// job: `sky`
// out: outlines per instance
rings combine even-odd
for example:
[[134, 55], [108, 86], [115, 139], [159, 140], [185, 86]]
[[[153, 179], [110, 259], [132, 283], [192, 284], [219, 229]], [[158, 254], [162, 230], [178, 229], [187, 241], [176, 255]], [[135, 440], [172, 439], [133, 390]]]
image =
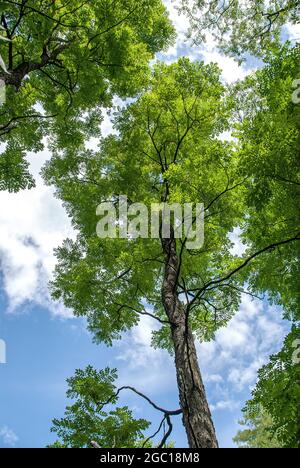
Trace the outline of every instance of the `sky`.
[[[75, 369], [85, 367], [90, 364], [99, 369], [109, 366], [119, 368], [119, 385], [132, 385], [152, 398], [156, 403], [169, 409], [178, 409], [178, 399], [174, 365], [172, 359], [165, 351], [152, 349], [150, 345], [153, 320], [146, 316], [139, 325], [111, 348], [94, 344], [83, 319], [74, 318], [71, 311], [50, 299], [48, 286], [55, 264], [54, 250], [65, 238], [74, 236], [70, 221], [51, 187], [46, 187], [38, 173], [51, 154], [46, 151], [28, 155], [32, 172], [37, 180], [36, 188], [16, 194], [0, 193], [0, 447], [44, 447], [55, 440], [54, 435], [50, 433], [51, 419], [62, 417], [66, 406], [66, 379], [74, 374]], [[232, 319], [228, 327], [219, 331], [214, 342], [197, 344], [200, 363], [217, 432], [221, 447], [228, 448], [235, 447], [232, 438], [237, 434], [244, 404], [249, 397], [257, 379], [257, 371], [268, 359], [269, 355], [280, 350], [283, 340], [289, 329], [289, 324], [282, 320], [282, 312], [276, 307], [268, 305], [267, 301], [253, 300], [250, 296], [244, 295], [239, 313]], [[202, 47], [191, 47], [184, 41], [188, 23], [184, 17], [179, 17], [174, 5], [175, 1], [166, 2], [178, 33], [177, 43], [158, 58], [170, 63], [185, 55], [192, 59], [218, 63], [221, 69], [224, 82], [230, 83], [243, 78], [254, 70], [257, 64], [250, 61], [241, 67], [232, 59], [219, 54], [212, 40]], [[127, 393], [122, 395], [120, 403], [130, 405], [136, 417], [142, 417], [153, 421], [152, 433], [160, 422], [157, 415], [147, 404], [131, 394]], [[174, 431], [172, 438], [178, 447], [188, 447], [180, 417], [174, 420]], [[104, 136], [113, 130], [106, 114], [102, 128]], [[1, 349], [6, 346], [6, 363], [1, 365]], [[235, 249], [238, 254], [243, 247], [235, 235]], [[293, 37], [299, 36], [299, 32], [290, 27], [288, 33]], [[90, 146], [96, 146], [98, 141], [91, 141]]]

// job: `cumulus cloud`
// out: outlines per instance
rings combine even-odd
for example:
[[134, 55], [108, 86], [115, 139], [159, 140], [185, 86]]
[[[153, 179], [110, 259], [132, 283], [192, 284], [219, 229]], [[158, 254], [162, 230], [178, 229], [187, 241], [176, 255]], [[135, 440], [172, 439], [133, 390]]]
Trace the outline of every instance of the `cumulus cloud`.
[[128, 385], [128, 383], [135, 385], [143, 391], [150, 392], [153, 394], [163, 392], [175, 383], [175, 378], [174, 365], [171, 358], [167, 352], [162, 350], [156, 350], [151, 347], [152, 330], [155, 329], [156, 322], [151, 318], [146, 316], [141, 318], [139, 325], [133, 329], [130, 333], [126, 335], [119, 346], [119, 350], [117, 360], [122, 364], [120, 372], [120, 385]]
[[41, 167], [49, 156], [47, 152], [32, 154], [28, 156], [31, 166], [31, 170], [37, 181], [37, 187], [31, 190], [25, 190], [15, 194], [0, 191], [0, 262], [2, 277], [2, 287], [8, 299], [8, 311], [13, 312], [31, 302], [35, 303], [48, 308], [57, 315], [70, 316], [70, 312], [65, 309], [61, 304], [54, 304], [50, 299], [47, 285], [55, 265], [53, 250], [67, 237], [72, 235], [71, 225], [60, 202], [54, 198], [52, 189], [44, 185], [39, 174]]
[[217, 402], [214, 406], [213, 403], [210, 407], [210, 408], [213, 413], [217, 411], [225, 411], [223, 410], [232, 411], [237, 410], [240, 406], [240, 402], [233, 400], [229, 400], [225, 401], [221, 401]]
[[[282, 320], [282, 315], [279, 308], [269, 306], [266, 302], [253, 299], [249, 296], [244, 296], [239, 311], [226, 328], [217, 331], [215, 342], [198, 344], [198, 351], [205, 382], [208, 384], [212, 403], [214, 408], [219, 410], [226, 409], [223, 402], [228, 402], [235, 401], [239, 401], [241, 394], [249, 394], [250, 390], [254, 387], [257, 380], [257, 371], [267, 362], [270, 355], [279, 351], [289, 328], [288, 324]], [[210, 378], [212, 374], [218, 376], [215, 380]]]
[[177, 35], [176, 44], [169, 49], [166, 53], [159, 55], [159, 58], [163, 59], [165, 62], [170, 63], [177, 61], [179, 56], [187, 56], [192, 60], [202, 60], [206, 63], [216, 63], [222, 71], [222, 77], [225, 82], [232, 83], [245, 77], [255, 69], [252, 67], [248, 67], [245, 65], [240, 65], [232, 58], [220, 53], [217, 49], [217, 45], [211, 34], [207, 34], [207, 41], [200, 46], [191, 44], [191, 42], [187, 40], [187, 34], [189, 27], [189, 19], [183, 14], [179, 15], [178, 8], [181, 2], [180, 0], [163, 0], [169, 12], [170, 17], [177, 31]]
[[14, 447], [15, 447], [19, 439], [15, 432], [11, 429], [6, 426], [4, 426], [0, 428], [0, 439], [5, 446]]
[[[54, 189], [45, 185], [40, 174], [42, 167], [51, 156], [48, 150], [35, 154], [29, 153], [27, 157], [30, 164], [30, 170], [36, 181], [36, 188], [29, 190], [25, 190], [15, 193], [0, 192], [0, 258], [1, 286], [8, 299], [8, 312], [12, 313], [25, 308], [29, 304], [33, 303], [49, 310], [55, 315], [66, 318], [72, 317], [72, 312], [66, 309], [63, 304], [52, 301], [49, 293], [48, 284], [54, 270], [56, 262], [54, 254], [54, 249], [61, 245], [65, 238], [74, 238], [75, 234], [70, 221], [62, 204], [54, 195]], [[103, 120], [101, 128], [103, 136], [114, 132], [109, 113], [103, 109]], [[86, 144], [89, 149], [97, 150], [99, 140], [93, 138]], [[114, 106], [122, 106], [122, 100], [114, 99]]]
[[222, 76], [225, 82], [230, 83], [230, 84], [238, 80], [242, 80], [255, 69], [247, 69], [244, 65], [240, 65], [232, 58], [224, 55], [218, 52], [214, 44], [206, 44], [204, 49], [201, 53], [204, 59], [205, 63], [216, 63], [222, 71]]
[[288, 23], [286, 26], [286, 32], [290, 41], [291, 41], [293, 45], [295, 42], [299, 42], [300, 38], [300, 24], [292, 24]]

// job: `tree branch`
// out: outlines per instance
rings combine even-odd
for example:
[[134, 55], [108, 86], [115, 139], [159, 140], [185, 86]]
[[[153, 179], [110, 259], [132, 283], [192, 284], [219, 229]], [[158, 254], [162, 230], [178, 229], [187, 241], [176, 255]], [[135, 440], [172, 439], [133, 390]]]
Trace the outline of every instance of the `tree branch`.
[[118, 397], [122, 391], [126, 390], [130, 390], [131, 391], [145, 400], [156, 410], [166, 415], [171, 416], [177, 416], [182, 414], [182, 410], [180, 409], [174, 411], [170, 411], [160, 407], [157, 405], [148, 397], [134, 388], [135, 387], [128, 386], [124, 386], [120, 388], [119, 388], [116, 393], [109, 398], [106, 402], [101, 402], [98, 404], [102, 407], [103, 407], [111, 403], [114, 399]]
[[250, 264], [256, 258], [263, 254], [273, 250], [281, 246], [286, 245], [292, 242], [300, 241], [300, 231], [295, 237], [276, 243], [272, 244], [257, 252], [249, 257], [240, 265], [232, 271], [223, 277], [211, 281], [205, 284], [197, 293], [193, 299], [190, 303], [187, 308], [189, 310], [197, 300], [198, 300], [202, 293], [212, 286], [216, 286], [223, 283], [223, 282], [227, 281]]

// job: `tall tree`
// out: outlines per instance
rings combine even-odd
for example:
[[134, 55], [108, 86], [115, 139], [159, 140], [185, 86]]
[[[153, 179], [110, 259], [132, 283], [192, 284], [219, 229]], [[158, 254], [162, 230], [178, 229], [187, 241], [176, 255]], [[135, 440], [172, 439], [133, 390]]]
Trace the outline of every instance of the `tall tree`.
[[86, 139], [99, 134], [102, 106], [110, 106], [114, 94], [124, 98], [135, 94], [147, 80], [149, 75], [149, 61], [154, 58], [155, 53], [167, 46], [173, 40], [173, 29], [161, 0], [145, 1], [130, 0], [56, 1], [27, 0], [0, 2], [0, 19], [1, 29], [0, 54], [1, 60], [0, 79], [6, 90], [6, 103], [0, 107], [0, 139], [3, 144], [0, 157], [0, 188], [12, 191], [32, 187], [34, 182], [28, 170], [25, 152], [42, 150], [42, 137], [50, 137], [50, 148], [56, 148], [79, 145]]
[[[254, 260], [283, 246], [300, 240], [299, 236], [268, 242], [260, 250], [247, 252], [242, 259], [231, 254], [229, 235], [235, 227], [241, 225], [245, 212], [243, 201], [248, 179], [239, 169], [239, 154], [231, 143], [223, 142], [217, 136], [227, 128], [231, 102], [225, 96], [225, 90], [220, 81], [220, 70], [214, 65], [206, 66], [183, 59], [170, 66], [159, 64], [154, 69], [151, 82], [140, 99], [116, 115], [115, 124], [118, 136], [110, 136], [102, 141], [100, 152], [95, 154], [81, 148], [75, 153], [57, 154], [45, 171], [46, 179], [57, 187], [58, 196], [63, 200], [79, 234], [76, 243], [68, 239], [57, 252], [58, 263], [52, 288], [54, 298], [61, 299], [79, 315], [87, 316], [90, 330], [94, 333], [96, 340], [110, 344], [138, 323], [141, 316], [148, 315], [162, 327], [153, 333], [153, 345], [166, 348], [174, 354], [180, 404], [190, 447], [210, 448], [218, 445], [198, 363], [194, 336], [200, 339], [211, 339], [218, 328], [225, 325], [238, 308], [245, 279], [244, 273]], [[151, 203], [203, 203], [206, 228], [204, 248], [188, 248], [187, 236], [177, 239], [175, 223], [167, 235], [161, 229], [159, 239], [146, 239], [138, 237], [122, 238], [122, 223], [118, 239], [97, 239], [95, 226], [99, 220], [96, 214], [97, 205], [103, 202], [111, 202], [117, 206], [121, 194], [127, 195], [130, 206], [136, 202], [145, 204], [150, 211]]]
[[300, 10], [300, 0], [272, 0], [268, 1], [264, 0], [248, 0], [243, 2], [236, 0], [226, 0], [221, 2], [217, 0], [181, 0], [181, 11], [188, 15], [190, 20], [191, 28], [190, 34], [192, 39], [197, 42], [205, 40], [208, 32], [212, 34], [223, 51], [228, 54], [243, 59], [249, 52], [260, 57], [264, 57], [269, 50], [279, 47], [282, 37], [282, 32], [285, 33], [283, 26], [287, 25], [288, 23], [292, 25], [299, 24]]

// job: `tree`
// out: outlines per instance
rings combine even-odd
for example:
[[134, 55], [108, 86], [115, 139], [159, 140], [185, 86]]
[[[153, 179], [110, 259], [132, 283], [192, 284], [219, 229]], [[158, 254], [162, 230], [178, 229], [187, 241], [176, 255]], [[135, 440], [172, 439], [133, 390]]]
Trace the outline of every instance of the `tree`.
[[300, 448], [300, 428], [299, 409], [300, 387], [300, 360], [299, 356], [300, 340], [300, 327], [293, 327], [292, 331], [286, 339], [282, 351], [276, 355], [271, 357], [269, 364], [263, 367], [259, 372], [259, 380], [256, 388], [253, 393], [253, 398], [247, 403], [245, 411], [252, 416], [260, 405], [267, 411], [273, 420], [273, 424], [270, 428], [271, 432], [276, 435], [276, 437], [283, 448]]
[[242, 2], [237, 0], [229, 0], [221, 2], [217, 0], [181, 0], [181, 11], [188, 15], [191, 23], [190, 37], [197, 42], [205, 40], [208, 32], [216, 39], [221, 49], [228, 54], [243, 60], [248, 52], [260, 57], [264, 57], [268, 51], [278, 47], [280, 45], [283, 26], [289, 24], [299, 24], [300, 4], [299, 0], [279, 0], [264, 1], [250, 0]]
[[[133, 418], [132, 412], [126, 407], [112, 408], [118, 402], [118, 397], [114, 383], [117, 378], [116, 370], [106, 369], [97, 371], [90, 366], [83, 370], [77, 370], [74, 377], [68, 379], [68, 386], [67, 397], [75, 401], [72, 406], [67, 407], [64, 419], [54, 419], [52, 430], [61, 439], [53, 444], [51, 448], [89, 448], [94, 444], [104, 448], [131, 448], [141, 446], [147, 442], [144, 432], [151, 424], [145, 420]], [[105, 406], [111, 406], [111, 411], [105, 411]]]
[[129, 0], [123, 1], [96, 0], [83, 2], [76, 0], [71, 2], [30, 0], [8, 1], [0, 2], [1, 35], [6, 41], [0, 40], [0, 55], [5, 65], [0, 68], [0, 81], [5, 84], [7, 97], [6, 102], [0, 109], [0, 138], [4, 146], [0, 159], [0, 189], [15, 191], [25, 188], [31, 188], [34, 184], [26, 159], [26, 151], [38, 151], [43, 148], [43, 137], [48, 137], [51, 150], [71, 146], [76, 147], [92, 136], [99, 135], [99, 125], [101, 121], [101, 107], [109, 107], [113, 96], [117, 95], [123, 98], [134, 95], [147, 81], [149, 74], [149, 61], [154, 58], [155, 53], [167, 46], [173, 40], [174, 33], [161, 0], [145, 1]]
[[[161, 63], [155, 66], [151, 82], [141, 97], [115, 116], [115, 125], [118, 135], [108, 137], [102, 141], [99, 154], [81, 148], [75, 153], [56, 155], [46, 169], [45, 178], [57, 187], [57, 194], [63, 201], [79, 234], [76, 242], [68, 240], [57, 251], [58, 263], [52, 288], [54, 299], [61, 299], [79, 315], [86, 316], [96, 340], [110, 344], [138, 323], [141, 316], [148, 315], [162, 327], [153, 334], [153, 345], [167, 348], [175, 357], [180, 405], [190, 447], [205, 448], [218, 446], [214, 428], [197, 359], [194, 335], [200, 339], [212, 339], [216, 330], [227, 323], [238, 308], [245, 281], [245, 273], [255, 260], [291, 243], [299, 241], [300, 237], [284, 238], [273, 243], [269, 239], [265, 246], [257, 251], [248, 251], [242, 259], [232, 255], [229, 235], [235, 227], [241, 225], [245, 214], [244, 196], [247, 189], [247, 176], [241, 175], [238, 152], [231, 143], [221, 141], [218, 137], [228, 126], [231, 104], [220, 81], [220, 71], [216, 66], [182, 60], [170, 66]], [[146, 239], [136, 236], [122, 238], [122, 223], [119, 227], [119, 239], [96, 238], [97, 204], [110, 201], [116, 207], [122, 194], [127, 195], [131, 207], [136, 202], [143, 203], [150, 210], [152, 203], [203, 203], [206, 228], [204, 248], [189, 248], [187, 235], [177, 239], [174, 219], [170, 233], [164, 233], [162, 219], [159, 239]], [[193, 211], [193, 222], [197, 222]]]
[[238, 424], [249, 428], [242, 431], [239, 431], [236, 437], [234, 438], [234, 442], [241, 448], [251, 449], [256, 448], [263, 449], [282, 448], [282, 446], [272, 431], [274, 424], [274, 422], [267, 412], [260, 406], [255, 414], [249, 414], [245, 411], [244, 419]]
[[[155, 337], [155, 343], [172, 349], [175, 355], [180, 401], [190, 447], [217, 447], [217, 442], [197, 360], [192, 330], [200, 336], [204, 334], [211, 336], [216, 328], [229, 319], [237, 305], [238, 292], [234, 289], [224, 289], [222, 300], [218, 292], [211, 292], [199, 303], [199, 276], [204, 277], [210, 272], [218, 273], [221, 261], [229, 266], [232, 259], [229, 253], [230, 243], [226, 236], [235, 223], [234, 208], [238, 205], [234, 190], [241, 182], [234, 179], [234, 163], [227, 146], [213, 137], [223, 129], [226, 113], [221, 97], [224, 91], [219, 79], [219, 70], [213, 65], [207, 67], [181, 59], [179, 64], [168, 66], [161, 64], [155, 67], [151, 84], [143, 96], [116, 117], [115, 124], [120, 136], [111, 136], [104, 140], [99, 155], [83, 150], [72, 156], [54, 158], [46, 173], [47, 179], [58, 187], [59, 197], [64, 201], [76, 227], [80, 232], [77, 242], [67, 241], [57, 252], [58, 263], [55, 280], [52, 286], [54, 298], [61, 298], [80, 315], [87, 315], [90, 329], [98, 340], [109, 344], [138, 323], [140, 316], [148, 313], [143, 304], [145, 299], [153, 310], [151, 317], [163, 327]], [[208, 230], [206, 251], [186, 252], [186, 240], [181, 243], [175, 238], [173, 229], [170, 238], [152, 239], [98, 239], [96, 235], [96, 208], [99, 203], [109, 200], [114, 202], [123, 192], [131, 202], [143, 202], [149, 209], [152, 202], [193, 202], [202, 198], [206, 204]], [[229, 216], [225, 218], [219, 211], [229, 210]], [[213, 229], [213, 221], [221, 226], [218, 231]], [[189, 302], [184, 305], [183, 294]], [[209, 250], [216, 245], [212, 255]]]
[[[236, 135], [239, 139], [240, 163], [241, 174], [249, 176], [251, 181], [246, 200], [249, 213], [242, 226], [244, 242], [250, 246], [253, 251], [262, 249], [271, 239], [276, 242], [285, 238], [299, 238], [300, 234], [299, 212], [300, 200], [300, 163], [299, 156], [300, 134], [300, 107], [293, 95], [296, 93], [294, 85], [300, 75], [300, 46], [290, 50], [286, 47], [270, 60], [269, 64], [254, 76], [247, 79], [240, 89], [235, 91], [239, 108], [244, 110], [242, 121], [238, 122]], [[300, 317], [300, 293], [299, 289], [300, 275], [299, 263], [300, 251], [300, 241], [295, 241], [275, 251], [266, 258], [257, 259], [255, 267], [249, 280], [251, 289], [259, 294], [267, 292], [271, 302], [282, 305], [286, 318], [296, 323]]]
[[[300, 204], [300, 166], [299, 161], [300, 129], [300, 109], [296, 87], [300, 73], [299, 56], [300, 50], [298, 46], [291, 50], [287, 46], [271, 59], [268, 65], [253, 77], [249, 78], [236, 94], [244, 111], [243, 120], [237, 127], [237, 135], [240, 140], [240, 166], [242, 174], [248, 174], [251, 178], [251, 187], [245, 199], [250, 213], [243, 225], [243, 239], [253, 250], [259, 249], [272, 238], [275, 242], [286, 237], [300, 238], [299, 208]], [[300, 276], [299, 264], [300, 242], [296, 241], [287, 244], [266, 257], [257, 260], [248, 282], [252, 291], [258, 293], [267, 292], [271, 302], [281, 305], [284, 311], [284, 317], [293, 323], [292, 331], [286, 339], [284, 347], [280, 353], [271, 357], [269, 364], [260, 370], [258, 383], [253, 395], [253, 400], [246, 405], [246, 413], [251, 418], [255, 418], [261, 407], [270, 415], [273, 421], [271, 428], [282, 446], [299, 448], [299, 364], [294, 359], [299, 338], [300, 296], [299, 286]]]

